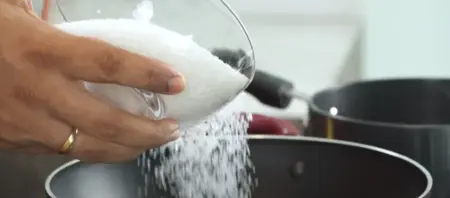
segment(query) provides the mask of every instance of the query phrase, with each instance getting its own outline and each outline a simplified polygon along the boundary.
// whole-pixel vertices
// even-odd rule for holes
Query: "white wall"
[[[270,0],[227,0],[238,12],[243,13],[261,13],[268,14],[272,13],[295,14],[312,14],[316,15],[321,14],[329,15],[334,14],[350,14],[359,13],[360,9],[359,9],[361,2],[360,0],[276,0],[278,1]]]
[[[396,77],[424,76],[429,77],[450,77],[450,1],[446,0],[367,0],[366,8],[367,20],[365,42],[365,62],[364,77],[369,78]]]

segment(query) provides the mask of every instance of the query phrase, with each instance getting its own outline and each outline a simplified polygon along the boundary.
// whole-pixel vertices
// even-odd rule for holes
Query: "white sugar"
[[[247,114],[239,114],[226,111],[222,111],[210,117],[202,123],[189,129],[182,131],[183,137],[178,140],[158,149],[155,149],[142,156],[140,165],[146,178],[155,177],[156,183],[160,189],[171,192],[169,193],[175,197],[186,198],[202,197],[211,198],[249,198],[253,189],[257,184],[252,163],[250,159],[250,151],[245,137],[251,115]],[[153,165],[150,159],[157,161],[159,162]],[[148,163],[142,163],[146,161],[147,159]]]
[[[238,94],[242,90],[249,80],[249,79],[232,68],[213,55],[206,49],[198,45],[193,41],[191,36],[184,36],[175,32],[168,30],[144,20],[124,19],[98,19],[72,22],[57,25],[58,28],[69,33],[77,35],[97,38],[132,52],[143,55],[156,58],[170,65],[184,76],[186,83],[185,89],[182,93],[175,95],[158,95],[163,100],[165,111],[165,117],[173,118],[177,120],[182,124],[187,125],[203,119],[219,109]],[[137,99],[137,97],[131,97],[132,91],[119,88],[113,88],[119,85],[111,85],[91,84],[90,89],[99,91],[104,96],[112,100],[119,106],[132,112],[145,112],[149,107],[142,98],[138,101],[129,101],[130,98]],[[144,15],[141,10],[139,15],[141,18],[152,17]],[[114,91],[109,91],[104,89],[114,89]],[[127,105],[132,102],[136,105]]]

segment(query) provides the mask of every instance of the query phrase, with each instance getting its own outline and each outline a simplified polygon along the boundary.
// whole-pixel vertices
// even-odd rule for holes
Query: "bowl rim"
[[[344,89],[354,86],[364,86],[369,84],[386,83],[413,82],[431,83],[450,82],[450,79],[446,78],[417,77],[404,77],[406,78],[388,77],[390,78],[376,79],[371,79],[360,81],[352,82],[323,89],[315,93],[311,96],[307,102],[309,110],[308,114],[315,113],[321,116],[328,117],[337,121],[348,122],[348,123],[371,126],[380,127],[391,128],[414,129],[436,129],[449,128],[450,124],[413,124],[397,123],[382,121],[378,121],[366,119],[363,119],[351,116],[338,115],[332,115],[329,110],[321,107],[315,102],[318,98],[323,97],[323,95],[335,92],[339,92]]]
[[[424,175],[427,181],[426,187],[418,198],[424,198],[430,194],[433,185],[433,181],[432,177],[430,173],[427,169],[417,162],[408,157],[398,153],[389,150],[374,146],[370,145],[347,141],[333,139],[319,138],[315,137],[295,136],[264,135],[247,135],[244,137],[248,140],[276,140],[295,141],[299,141],[320,143],[324,143],[351,147],[363,149],[368,150],[390,156],[406,162],[413,166],[417,169],[421,171]],[[51,183],[54,178],[62,171],[67,168],[76,165],[82,161],[75,159],[63,164],[50,173],[47,177],[45,181],[45,190],[47,195],[51,198],[58,198],[53,192],[51,188]]]

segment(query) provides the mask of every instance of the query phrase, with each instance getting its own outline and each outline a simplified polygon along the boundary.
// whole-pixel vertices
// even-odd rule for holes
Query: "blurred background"
[[[450,1],[441,0],[287,0],[227,0],[241,17],[249,31],[255,46],[257,68],[285,78],[294,82],[297,89],[307,94],[312,94],[324,88],[361,79],[367,79],[393,77],[450,77],[450,44],[450,12],[446,11],[450,5]],[[307,111],[306,106],[299,101],[294,101],[287,110],[277,110],[263,105],[250,96],[245,94],[239,98],[249,111],[280,117],[303,117]],[[56,14],[52,14],[47,17],[50,22],[57,23],[62,21],[61,17]],[[43,9],[42,0],[34,0],[34,8],[39,11]],[[111,5],[120,8],[121,4]],[[54,6],[52,1],[49,7]]]

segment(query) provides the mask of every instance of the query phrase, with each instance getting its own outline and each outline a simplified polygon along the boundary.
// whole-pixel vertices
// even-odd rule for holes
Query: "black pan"
[[[303,94],[298,94],[293,88],[292,83],[259,70],[247,91],[256,97],[262,102],[268,105],[279,108],[286,108],[294,97],[306,101],[309,106],[309,120],[305,135],[358,142],[388,149],[408,156],[425,166],[431,173],[435,182],[433,190],[433,198],[450,198],[450,79],[427,79],[423,78],[407,79],[388,79],[357,82],[321,91],[315,94],[309,98]]]
[[[311,136],[332,138],[353,141],[382,147],[408,156],[422,164],[432,173],[435,183],[433,191],[433,198],[450,198],[450,84],[450,80],[428,79],[390,79],[360,82],[336,88],[325,90],[313,96],[309,108],[309,126],[306,134]],[[333,115],[336,110],[337,114]]]
[[[427,170],[413,160],[393,152],[371,146],[355,143],[317,138],[278,136],[248,136],[252,160],[255,165],[259,185],[254,192],[252,197],[259,198],[384,198],[429,198],[433,180]],[[87,164],[77,161],[72,161],[55,170],[47,179],[45,187],[49,198],[139,198],[137,191],[138,186],[142,186],[144,181],[140,173],[141,169],[137,167],[135,161],[119,164]],[[157,198],[171,197],[154,187],[146,197]]]

